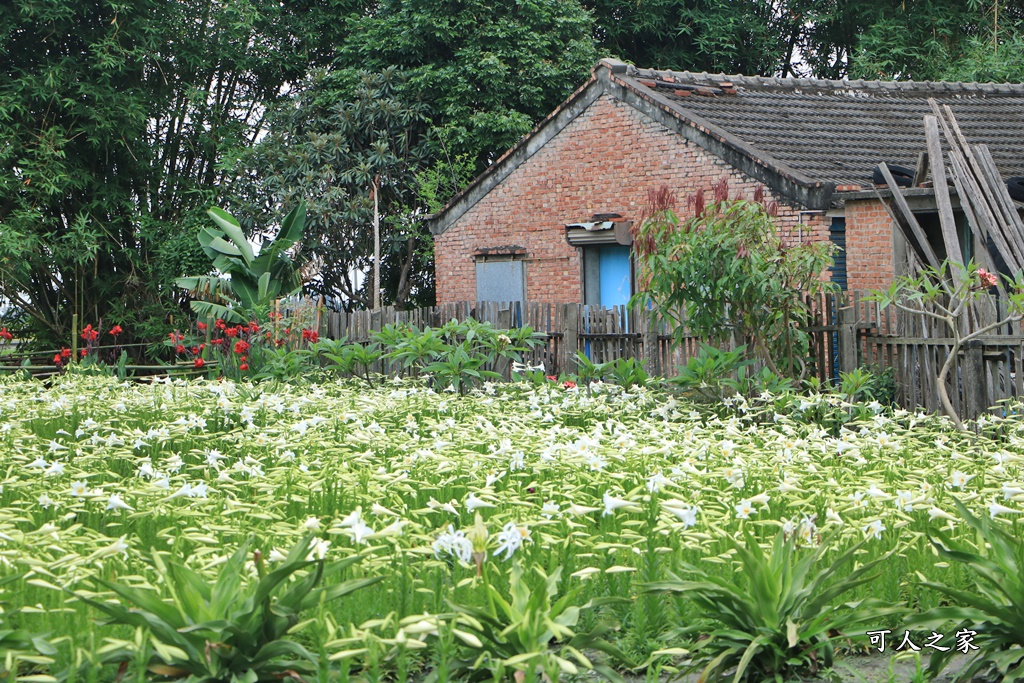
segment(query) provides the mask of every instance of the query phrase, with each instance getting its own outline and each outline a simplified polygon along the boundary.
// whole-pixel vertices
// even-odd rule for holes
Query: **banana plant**
[[[189,290],[194,299],[190,305],[200,318],[221,318],[228,322],[248,322],[247,312],[268,306],[273,299],[297,293],[302,287],[299,266],[287,253],[301,238],[306,216],[305,204],[301,203],[286,215],[277,237],[263,243],[257,254],[235,218],[220,208],[213,207],[207,211],[216,226],[202,229],[198,237],[201,247],[211,260],[213,269],[219,273],[215,276],[205,275],[179,278],[176,282],[178,286]]]

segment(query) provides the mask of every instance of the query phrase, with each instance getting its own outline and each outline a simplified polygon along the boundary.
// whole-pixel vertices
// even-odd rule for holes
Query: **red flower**
[[[219,338],[217,339],[212,339],[210,343],[218,347],[223,344],[224,340]]]
[[[317,343],[319,335],[317,331],[309,329],[302,329],[302,339],[308,342],[313,343]]]
[[[67,359],[65,358],[70,358],[71,354],[71,349],[67,348],[63,348],[60,353],[61,357]]]
[[[234,348],[234,353],[241,355],[246,353],[251,347],[249,343],[243,340],[240,340],[235,343]]]
[[[201,332],[205,332],[207,328],[208,327],[206,323],[202,322],[197,322],[197,329]]]
[[[114,325],[107,333],[115,337],[123,332],[123,328],[119,325]]]
[[[566,380],[568,381],[563,382],[563,386],[566,390],[570,389],[578,387],[577,386],[577,384],[570,380]]]
[[[91,342],[97,340],[100,334],[98,330],[94,330],[91,324],[88,324],[83,330],[80,336],[84,341]]]
[[[80,357],[84,359],[87,353],[87,349],[81,349],[80,352]]]
[[[13,335],[8,331],[6,327],[2,327],[4,328],[0,328],[0,338],[6,341],[10,341],[13,339]]]
[[[253,321],[249,323],[248,331],[251,333],[257,332],[260,328],[257,322]]]
[[[998,279],[996,275],[988,272],[984,268],[979,268],[978,275],[982,285],[987,288],[995,287],[998,283]]]
[[[198,346],[193,346],[191,350],[191,351],[193,355],[197,355],[198,354],[200,350]]]
[[[183,345],[179,344],[176,347],[176,353],[180,354],[185,352],[185,348]]]
[[[200,352],[205,349],[205,343],[201,343],[200,345],[199,343],[198,349]]]
[[[231,327],[224,330],[225,335],[232,338],[238,335],[239,329],[238,327]]]
[[[249,370],[249,367],[247,363],[242,363],[239,367],[240,371],[245,371]]]
[[[215,328],[219,330],[225,330],[226,326],[226,325],[223,319],[217,319],[215,322]]]
[[[557,381],[557,377],[554,375],[546,375],[546,379],[552,381]]]
[[[58,366],[62,364],[62,359],[63,361],[62,355],[58,353],[54,355],[53,360],[54,364],[58,365]]]
[[[202,368],[205,364],[205,362],[203,358],[199,357],[194,360],[194,367],[197,368]]]

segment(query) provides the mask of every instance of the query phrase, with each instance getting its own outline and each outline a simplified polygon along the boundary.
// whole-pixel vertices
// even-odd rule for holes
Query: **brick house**
[[[574,302],[608,305],[624,303],[633,288],[628,225],[642,213],[649,189],[667,185],[682,198],[727,177],[731,193],[751,197],[760,184],[779,205],[779,224],[787,240],[832,240],[843,248],[830,277],[849,290],[885,287],[906,264],[907,246],[882,202],[892,193],[873,183],[873,171],[880,161],[915,169],[925,145],[923,115],[929,112],[928,97],[951,106],[970,142],[988,144],[1003,177],[1024,175],[1024,85],[811,80],[712,75],[639,69],[607,58],[598,63],[586,83],[428,222],[434,236],[438,303],[472,300]],[[924,183],[902,191],[941,258],[944,253],[932,190]],[[965,257],[977,251],[959,211]]]

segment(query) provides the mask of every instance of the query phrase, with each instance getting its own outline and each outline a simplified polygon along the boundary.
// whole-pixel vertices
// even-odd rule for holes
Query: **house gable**
[[[683,138],[700,146],[750,177],[756,179],[780,194],[809,208],[820,209],[828,205],[835,185],[815,181],[707,120],[694,114],[655,89],[646,87],[637,79],[627,75],[627,65],[615,60],[606,59],[600,62],[589,80],[518,143],[490,166],[464,190],[453,198],[441,212],[427,219],[431,232],[436,235],[443,233],[505,178],[536,153],[599,98],[608,95],[630,106]]]
[[[613,92],[596,90],[599,94],[519,163],[510,166],[434,240],[438,302],[474,300],[479,294],[476,281],[479,257],[504,244],[522,245],[523,250],[509,257],[524,261],[526,298],[531,301],[583,301],[583,252],[567,244],[565,225],[589,220],[594,214],[614,213],[629,221],[639,218],[650,190],[665,185],[677,192],[682,211],[688,195],[728,178],[731,195],[751,198],[762,183],[618,97]],[[828,238],[823,212],[810,211],[769,189],[769,195],[780,200],[780,222],[795,240]]]

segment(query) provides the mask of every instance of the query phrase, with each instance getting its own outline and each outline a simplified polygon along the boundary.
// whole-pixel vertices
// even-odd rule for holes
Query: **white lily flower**
[[[605,492],[603,499],[604,507],[603,516],[609,516],[616,510],[629,507],[635,507],[630,501],[612,496],[609,493]]]
[[[996,502],[992,502],[989,507],[989,512],[992,519],[1001,514],[1024,514],[1024,511],[1019,510],[1005,506]]]
[[[466,499],[464,504],[467,510],[471,512],[481,508],[495,508],[496,506],[490,503],[480,499],[473,493],[471,493]]]
[[[862,528],[867,536],[872,536],[876,539],[880,539],[882,532],[886,530],[885,525],[879,520],[875,520]]]
[[[516,526],[515,522],[508,522],[500,533],[496,535],[498,546],[495,551],[495,555],[506,552],[505,560],[510,559],[515,551],[519,549],[525,541],[530,540],[530,535],[529,530],[525,527],[520,528]]]

